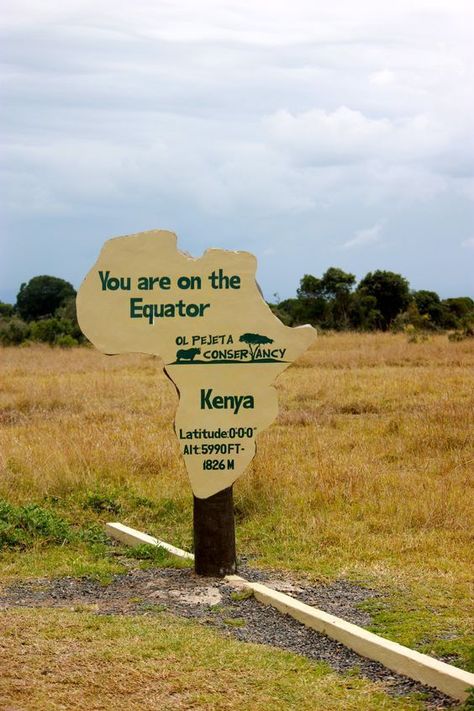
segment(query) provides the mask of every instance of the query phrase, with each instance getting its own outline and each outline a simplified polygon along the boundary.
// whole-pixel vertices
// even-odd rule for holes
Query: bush
[[[403,331],[406,333],[408,342],[411,343],[417,343],[420,341],[426,341],[428,338],[426,331],[418,329],[412,324],[408,324]]]
[[[27,339],[30,334],[30,329],[28,325],[19,318],[15,317],[11,318],[0,318],[0,343],[5,346],[18,345]]]
[[[73,347],[79,345],[78,341],[70,335],[64,334],[66,335],[57,336],[55,340],[55,345],[64,348],[68,348]]]
[[[436,326],[432,321],[428,313],[421,314],[414,300],[412,301],[405,312],[398,315],[391,324],[391,330],[394,332],[405,332],[410,336],[417,335],[436,330]]]
[[[67,333],[78,342],[84,342],[84,337],[77,321],[76,299],[73,295],[65,301],[64,305],[58,308],[55,313],[55,316],[61,320],[68,322],[68,327],[69,329]]]
[[[52,344],[55,342],[56,337],[61,335],[62,331],[59,320],[55,318],[48,319],[44,319],[39,321],[32,322],[31,327],[31,338],[36,341]]]
[[[446,309],[441,302],[440,298],[436,292],[427,290],[419,290],[413,293],[413,299],[418,311],[421,316],[427,316],[431,324],[438,327],[442,327],[444,322]]]
[[[78,341],[73,337],[74,325],[69,319],[60,319],[56,318],[44,319],[31,323],[31,338],[35,341],[66,347],[70,347],[78,344]]]
[[[76,324],[71,320],[64,318],[56,318],[44,319],[27,323],[18,317],[6,318],[0,316],[0,344],[5,346],[18,345],[25,343],[30,338],[36,342],[46,343],[66,348],[77,346],[83,340]]]
[[[0,316],[5,317],[11,317],[15,314],[14,313],[15,310],[13,305],[0,301]]]
[[[107,494],[96,492],[91,492],[86,495],[83,506],[82,507],[91,509],[98,513],[107,512],[117,514],[121,512],[122,508],[119,502],[116,501],[114,497]]]
[[[16,507],[4,500],[0,500],[0,550],[4,547],[25,547],[32,544],[37,539],[47,543],[59,543],[70,542],[74,536],[69,524],[55,513],[36,504],[32,504]]]
[[[454,342],[463,340],[474,337],[474,315],[465,317],[460,320],[460,328],[452,333],[448,336],[449,340]]]

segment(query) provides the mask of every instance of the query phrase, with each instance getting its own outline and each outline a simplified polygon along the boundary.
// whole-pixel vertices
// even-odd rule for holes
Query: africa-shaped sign
[[[254,456],[256,435],[272,423],[278,412],[277,395],[273,384],[277,376],[310,345],[317,333],[309,326],[290,328],[283,325],[266,304],[255,281],[256,259],[251,253],[209,249],[196,260],[177,250],[175,233],[156,230],[112,239],[106,242],[96,263],[84,280],[77,297],[78,320],[85,335],[98,349],[107,354],[139,352],[157,355],[163,359],[165,370],[180,394],[175,421],[175,428],[195,497],[206,498],[231,485],[243,472]]]

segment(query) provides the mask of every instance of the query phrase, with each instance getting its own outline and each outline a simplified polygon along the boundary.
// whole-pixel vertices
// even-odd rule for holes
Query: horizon
[[[27,283],[32,278],[39,276],[51,276],[63,279],[71,283],[75,290],[78,291],[82,281],[78,284],[74,284],[60,274],[48,274],[34,274],[25,282],[20,283],[15,293],[11,292],[12,295],[10,299],[2,298],[0,288],[0,301],[8,304],[15,305],[17,296],[22,283]],[[445,296],[434,288],[424,287],[421,289],[414,289],[411,283],[408,281],[409,288],[411,293],[424,290],[436,292],[441,300],[452,298],[467,297],[474,298],[474,292],[461,294],[449,294]],[[269,303],[277,303],[284,300],[297,297],[297,290],[299,286],[299,280],[293,293],[284,296],[278,290],[273,292],[270,297],[262,291],[265,300]],[[355,291],[360,281],[366,276],[367,273],[360,276],[356,275],[356,282],[350,291]],[[312,274],[316,277],[321,277],[327,269],[319,274]],[[258,264],[257,267],[257,285],[261,288],[258,278]],[[328,267],[338,267],[337,263]],[[392,271],[388,270],[379,269],[382,271]],[[353,273],[349,268],[348,272]],[[370,271],[377,271],[376,268]],[[402,278],[405,275],[401,274]],[[304,276],[302,273],[301,278]]]

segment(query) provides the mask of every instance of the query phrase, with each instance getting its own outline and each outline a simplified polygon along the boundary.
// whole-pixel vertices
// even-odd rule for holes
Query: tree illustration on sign
[[[273,343],[273,339],[271,339],[263,335],[251,333],[246,333],[241,335],[238,342],[243,342],[249,346],[252,361],[256,361],[256,355],[257,347],[262,345],[269,344]]]

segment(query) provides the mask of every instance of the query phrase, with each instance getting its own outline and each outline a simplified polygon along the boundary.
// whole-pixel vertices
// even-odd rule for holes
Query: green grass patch
[[[128,547],[124,548],[124,553],[125,557],[142,561],[142,567],[192,567],[192,562],[189,560],[181,559],[168,552],[164,547],[147,544],[141,544],[134,547]]]
[[[108,514],[119,514],[122,510],[122,506],[113,495],[101,492],[88,492],[85,497],[83,505],[85,509],[89,508],[98,513],[106,512]]]
[[[0,500],[0,554],[2,579],[70,575],[78,577],[91,576],[105,583],[110,580],[113,574],[125,571],[123,565],[118,562],[114,550],[100,525],[93,520],[82,527],[73,526],[60,512],[51,507],[55,502],[48,501],[49,507],[35,503],[16,506],[4,500]]]
[[[254,596],[254,592],[253,590],[249,588],[244,588],[246,589],[241,590],[231,593],[231,599],[234,601],[242,601],[250,598]]]
[[[421,652],[443,658],[447,662],[469,671],[474,671],[474,637],[468,628],[461,626],[461,620],[456,619],[441,607],[434,606],[432,602],[430,607],[423,606],[406,591],[401,591],[396,595],[391,594],[385,597],[368,600],[359,604],[359,608],[369,613],[373,620],[368,629],[375,633]]]
[[[150,511],[167,511],[173,519],[176,511],[167,499],[162,506],[144,497],[138,497],[127,488],[119,494],[115,488],[103,488],[79,492],[64,497],[48,496],[38,503],[14,504],[0,498],[0,558],[2,579],[68,575],[79,577],[88,575],[107,583],[114,574],[126,571],[125,563],[121,558],[138,561],[139,568],[160,567],[190,567],[192,563],[175,557],[162,548],[144,545],[134,548],[114,544],[104,531],[104,523],[119,511],[128,512],[127,523],[131,522],[131,510],[142,519],[139,528],[147,530]]]
[[[0,554],[0,563],[2,574],[2,582],[14,579],[26,579],[42,577],[49,577],[54,578],[67,576],[80,577],[91,577],[105,584],[111,581],[113,575],[126,572],[126,569],[117,557],[110,555],[108,551],[104,551],[80,542],[74,545],[66,546],[54,546],[34,545],[20,552],[16,549],[5,549]]]
[[[187,550],[192,550],[192,497],[190,492],[184,492],[182,497],[175,499],[159,496],[155,499],[142,495],[131,483],[125,483],[119,487],[114,484],[98,483],[97,486],[83,490],[78,488],[62,496],[48,496],[40,503],[47,508],[56,511],[67,520],[73,522],[74,527],[85,527],[95,524],[102,527],[108,522],[117,520],[145,532],[155,531],[159,536],[171,541],[176,545]]]
[[[72,541],[75,535],[69,524],[61,517],[53,511],[33,503],[20,506],[15,506],[4,500],[0,500],[0,549],[17,547],[24,548],[29,546],[35,541],[40,540],[47,544],[55,543],[63,545]]]
[[[162,604],[150,603],[143,603],[140,607],[142,611],[146,611],[148,613],[158,614],[163,612],[167,609],[166,605]]]
[[[462,706],[462,711],[474,711],[474,687],[470,689],[470,691],[468,697]]]
[[[331,671],[326,664],[313,662],[292,653],[239,642],[190,621],[177,620],[162,612],[158,626],[155,619],[144,616],[102,616],[83,609],[74,610],[22,610],[1,612],[5,656],[0,683],[0,697],[25,711],[47,708],[51,711],[67,708],[71,711],[87,708],[126,708],[130,711],[151,711],[158,708],[189,708],[225,711],[236,708],[246,711],[313,711],[319,709],[330,711],[420,711],[425,707],[422,701],[408,698],[390,698],[380,685],[355,676],[340,675]],[[35,651],[25,669],[24,648],[34,642]]]
[[[246,625],[246,623],[245,619],[241,618],[226,618],[222,621],[227,625],[233,627],[242,627]]]

